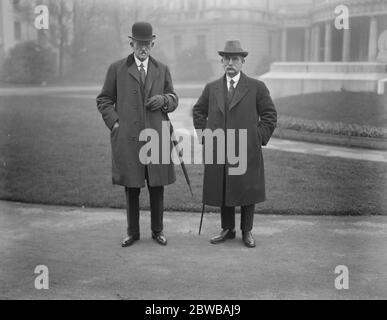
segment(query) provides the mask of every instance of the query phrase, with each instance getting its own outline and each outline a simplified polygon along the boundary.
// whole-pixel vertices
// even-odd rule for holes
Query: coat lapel
[[[237,86],[235,90],[235,93],[233,98],[229,107],[229,111],[230,110],[236,106],[247,93],[248,91],[248,84],[247,77],[242,73],[241,72],[241,76]]]
[[[225,93],[224,84],[225,78],[223,77],[217,81],[215,87],[215,96],[218,106],[224,115],[225,111]]]
[[[147,77],[146,75],[145,88],[145,96],[144,101],[146,101],[149,97],[154,81],[159,78],[159,70],[157,66],[153,63],[152,59],[149,59]]]
[[[132,53],[128,58],[127,61],[128,68],[128,72],[140,85],[140,78],[138,69],[134,59],[134,57]]]

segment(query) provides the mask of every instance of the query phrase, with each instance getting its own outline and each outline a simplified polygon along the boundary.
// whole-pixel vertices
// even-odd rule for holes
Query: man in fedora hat
[[[239,139],[228,139],[225,132],[225,142],[222,146],[221,138],[216,141],[225,152],[226,160],[222,163],[205,163],[203,190],[203,205],[220,206],[222,232],[211,239],[211,243],[216,244],[235,238],[235,206],[241,206],[241,221],[240,225],[244,244],[251,249],[256,245],[252,233],[255,204],[265,201],[264,165],[261,147],[267,144],[276,126],[277,114],[268,90],[263,82],[246,76],[241,70],[248,54],[242,47],[238,40],[226,41],[225,49],[219,52],[225,73],[221,78],[206,85],[202,94],[194,106],[193,111],[193,123],[198,132],[199,142],[205,144],[207,136],[199,136],[205,128],[214,131],[220,129],[226,131],[232,128],[238,135],[238,130],[247,130],[247,150],[241,149],[240,157],[246,157],[247,169],[242,175],[231,175],[229,170],[232,166],[227,158],[227,148],[238,150]],[[213,159],[216,159],[216,147],[214,147]]]
[[[137,22],[132,26],[131,47],[134,51],[127,58],[117,61],[109,67],[101,93],[97,96],[97,106],[107,127],[111,130],[112,164],[112,184],[124,186],[127,206],[127,236],[122,243],[123,248],[130,246],[140,238],[139,215],[139,197],[140,191],[145,185],[146,179],[150,197],[152,239],[163,245],[167,245],[167,240],[163,232],[163,204],[164,186],[176,182],[173,161],[163,165],[160,157],[160,162],[147,164],[139,160],[139,152],[145,143],[139,140],[140,132],[144,129],[155,129],[159,135],[159,141],[171,141],[170,136],[163,138],[162,121],[168,121],[167,114],[174,111],[178,105],[178,98],[174,91],[170,72],[168,67],[150,56],[150,52],[154,45],[155,36],[151,25],[146,22]],[[158,150],[163,150],[160,144]]]

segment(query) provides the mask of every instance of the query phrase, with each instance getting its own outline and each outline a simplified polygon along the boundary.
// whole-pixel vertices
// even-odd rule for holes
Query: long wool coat
[[[225,76],[220,79],[206,85],[204,90],[193,109],[194,128],[203,130],[207,128],[211,130],[222,129],[247,129],[247,171],[241,175],[228,175],[228,169],[237,165],[232,166],[226,161],[226,165],[218,164],[206,164],[204,173],[203,194],[203,204],[218,206],[224,205],[229,207],[255,204],[266,200],[264,172],[264,165],[261,147],[267,144],[276,126],[277,120],[277,113],[267,88],[263,82],[249,77],[242,73],[240,79],[235,90],[234,96],[227,110],[226,103],[227,86]],[[237,134],[235,141],[235,149],[238,154],[239,146]],[[230,140],[223,147],[230,147]],[[216,146],[217,140],[214,140],[214,149]],[[223,174],[225,166],[227,175]],[[222,187],[225,179],[225,188]],[[223,201],[223,191],[224,193],[224,204]]]
[[[112,180],[113,184],[140,188],[145,186],[145,165],[139,160],[139,152],[146,142],[139,141],[140,132],[146,128],[155,129],[159,135],[159,164],[151,164],[147,165],[150,186],[161,186],[174,183],[176,179],[172,160],[169,164],[161,164],[162,156],[162,141],[168,141],[171,151],[172,147],[169,131],[163,137],[162,128],[162,121],[167,121],[167,113],[175,110],[178,104],[178,98],[174,91],[171,77],[168,67],[150,57],[144,91],[142,91],[139,72],[132,53],[127,59],[123,59],[114,63],[109,67],[101,93],[97,96],[97,107],[100,112],[107,127],[111,130],[115,122],[119,120],[119,127],[111,132],[112,164]],[[160,110],[150,112],[144,105],[148,98],[159,94],[167,96],[168,112]]]

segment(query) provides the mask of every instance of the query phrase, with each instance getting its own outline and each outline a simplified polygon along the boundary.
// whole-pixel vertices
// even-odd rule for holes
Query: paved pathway
[[[387,151],[356,148],[352,148],[336,146],[290,140],[272,138],[266,148],[269,149],[300,153],[317,155],[331,157],[336,157],[361,160],[381,162],[387,163]],[[183,99],[180,100],[180,105],[176,112],[172,113],[170,117],[174,125],[175,129],[183,128],[192,135],[196,135],[192,122],[192,116],[190,115],[190,111],[196,100],[194,99]]]
[[[337,157],[351,159],[364,160],[369,161],[382,162],[387,163],[387,151],[372,150],[356,148],[350,148],[335,146],[318,144],[306,142],[295,141],[280,139],[272,138],[267,148],[272,149],[284,151],[318,155],[322,156],[331,157]]]
[[[169,243],[167,247],[158,246],[150,237],[148,212],[141,212],[141,240],[132,247],[124,249],[120,247],[120,241],[125,231],[125,219],[122,210],[98,209],[85,209],[24,204],[0,201],[0,299],[226,299],[387,299],[387,217],[375,216],[364,217],[284,216],[256,215],[254,233],[257,243],[256,249],[247,249],[242,244],[239,230],[236,239],[217,246],[211,245],[208,239],[219,231],[219,216],[215,214],[206,214],[202,236],[197,235],[200,214],[194,213],[166,212],[165,217],[165,230]],[[36,290],[34,286],[35,275],[34,271],[37,265],[46,265],[49,271],[49,290]],[[339,290],[335,289],[335,267],[345,265],[349,271],[349,290]]]

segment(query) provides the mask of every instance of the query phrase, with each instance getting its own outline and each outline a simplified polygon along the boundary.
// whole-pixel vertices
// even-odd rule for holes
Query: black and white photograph
[[[245,318],[249,311],[244,302],[271,300],[387,300],[387,0],[0,0],[0,300],[120,300],[130,303],[133,319]]]

